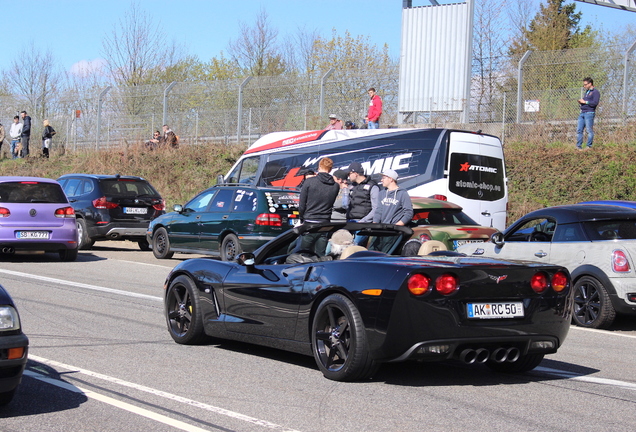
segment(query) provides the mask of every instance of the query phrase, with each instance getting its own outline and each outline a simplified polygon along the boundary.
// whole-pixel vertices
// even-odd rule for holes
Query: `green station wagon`
[[[299,191],[277,188],[252,187],[241,185],[217,185],[200,193],[183,206],[175,205],[174,211],[158,217],[150,223],[146,236],[155,256],[160,259],[170,259],[175,252],[204,254],[217,256],[226,261],[233,261],[241,252],[252,252],[262,245],[300,222],[298,209],[299,199]]]

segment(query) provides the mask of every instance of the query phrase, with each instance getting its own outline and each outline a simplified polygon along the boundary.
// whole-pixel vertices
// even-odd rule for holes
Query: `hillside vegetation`
[[[508,222],[512,222],[529,211],[543,207],[595,199],[615,199],[636,200],[636,144],[601,144],[590,150],[577,151],[572,144],[534,144],[508,142],[504,148],[508,172],[510,200]],[[198,192],[216,183],[216,175],[225,173],[243,152],[245,147],[233,145],[184,145],[177,152],[169,149],[150,152],[134,147],[123,150],[85,151],[62,154],[54,151],[49,160],[38,157],[17,160],[5,159],[0,160],[0,175],[38,176],[56,178],[63,174],[76,172],[106,174],[138,175],[148,179],[163,196],[170,210],[174,204],[183,204]]]

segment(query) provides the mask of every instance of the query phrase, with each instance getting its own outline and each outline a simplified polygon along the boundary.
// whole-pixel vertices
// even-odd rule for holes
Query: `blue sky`
[[[371,43],[380,46],[387,43],[393,56],[397,58],[399,54],[402,0],[342,0],[338,1],[310,0],[192,0],[186,1],[164,0],[138,0],[139,7],[149,14],[164,30],[168,38],[184,46],[186,54],[197,55],[202,62],[219,55],[221,51],[227,52],[228,41],[237,37],[241,22],[252,25],[258,12],[262,8],[267,11],[273,26],[278,29],[280,36],[294,33],[299,27],[318,31],[323,37],[329,37],[333,27],[341,34],[347,29],[354,37],[361,35],[369,36]],[[0,57],[0,70],[5,70],[31,41],[41,51],[50,50],[63,69],[68,71],[76,63],[83,61],[94,61],[102,57],[102,39],[109,34],[131,5],[131,0],[25,0],[21,2],[0,0],[0,9],[4,13],[3,42]],[[636,21],[636,14],[576,1],[577,10],[582,11],[584,22],[613,31]],[[428,0],[412,0],[415,6],[430,5]],[[538,4],[540,0],[515,0],[520,1],[534,1]],[[440,3],[451,3],[447,0],[441,0]]]

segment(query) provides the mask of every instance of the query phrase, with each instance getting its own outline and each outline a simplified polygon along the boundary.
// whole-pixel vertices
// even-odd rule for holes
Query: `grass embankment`
[[[636,144],[600,144],[590,150],[577,151],[572,144],[535,144],[506,142],[505,153],[508,172],[510,200],[508,221],[512,222],[529,211],[547,206],[566,204],[595,199],[615,199],[636,200]],[[54,151],[50,159],[35,157],[17,160],[0,159],[0,175],[38,176],[56,178],[63,174],[78,172],[83,173],[137,175],[148,179],[163,196],[170,210],[174,204],[183,204],[197,193],[215,183],[217,174],[225,174],[244,150],[244,146],[228,145],[184,145],[177,151],[165,150],[149,152],[137,148],[60,154]]]

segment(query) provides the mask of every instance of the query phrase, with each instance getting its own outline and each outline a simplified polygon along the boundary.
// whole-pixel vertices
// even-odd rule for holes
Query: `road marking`
[[[148,295],[98,286],[59,279],[47,277],[26,273],[8,270],[4,269],[0,269],[0,273],[2,273],[20,277],[28,278],[51,283],[76,287],[97,291],[144,299],[156,301],[163,301],[162,297]]]
[[[543,367],[536,367],[533,371],[546,373],[564,378],[573,380],[618,387],[631,390],[636,390],[636,383],[634,383],[590,376],[585,376],[572,372]]]
[[[571,329],[575,329],[578,330],[591,332],[598,333],[605,335],[611,335],[623,337],[636,339],[636,336],[620,333],[613,332],[606,330],[587,328],[575,326],[571,326]]]
[[[82,374],[147,393],[191,406],[239,420],[270,429],[283,432],[299,432],[292,429],[288,429],[274,423],[252,417],[235,412],[196,401],[159,390],[126,381],[113,377],[62,363],[33,355],[29,353],[29,359],[56,368],[60,368]]]
[[[191,432],[207,432],[206,430],[165,416],[112,398],[95,392],[90,390],[79,387],[73,385],[26,369],[23,374],[46,383],[51,384],[69,391],[85,395],[85,396],[113,406],[167,425],[172,426],[181,430]]]
[[[129,263],[137,265],[142,265],[149,266],[158,267],[170,270],[170,269],[174,268],[168,265],[164,265],[147,263],[134,261],[116,259],[112,259],[121,262]]]

